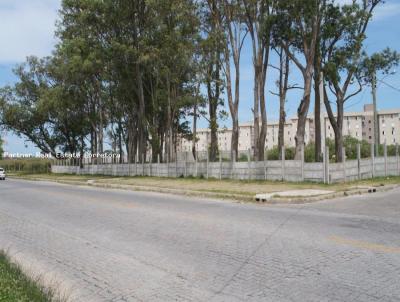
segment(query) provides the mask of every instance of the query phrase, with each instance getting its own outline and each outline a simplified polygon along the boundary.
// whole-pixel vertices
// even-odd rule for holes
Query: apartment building
[[[372,104],[366,104],[363,112],[349,112],[344,114],[343,134],[346,135],[351,136],[360,140],[364,140],[370,143],[374,143],[374,121],[373,108]],[[394,145],[400,142],[400,109],[391,109],[389,110],[382,110],[378,111],[378,125],[379,143],[382,144]],[[334,139],[334,132],[327,116],[325,120],[326,130],[326,137],[329,138]]]
[[[373,105],[367,104],[362,112],[348,112],[344,114],[343,133],[345,136],[349,136],[372,143],[374,142]],[[400,142],[400,109],[393,109],[391,110],[382,110],[378,112],[379,140],[381,144],[386,143],[390,146]],[[239,139],[239,150],[248,150],[253,148],[254,126],[252,122],[248,122],[240,124]],[[287,120],[284,127],[284,142],[286,146],[291,147],[295,146],[295,138],[298,120],[296,116]],[[266,148],[270,149],[278,145],[279,125],[277,121],[269,121],[267,127],[267,135],[265,144]],[[231,129],[223,128],[218,131],[218,146],[220,151],[229,151],[231,144]],[[197,151],[206,151],[211,139],[209,129],[198,129],[196,147]],[[315,127],[314,118],[311,114],[307,119],[305,133],[305,142],[306,144],[315,140]],[[177,152],[190,151],[192,147],[192,142],[184,138],[178,139]],[[325,131],[326,138],[334,139],[334,131],[326,114],[324,119]]]

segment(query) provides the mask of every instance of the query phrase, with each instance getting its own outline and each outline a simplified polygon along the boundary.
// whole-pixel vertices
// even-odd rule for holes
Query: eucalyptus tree
[[[104,129],[108,126],[106,108],[106,101],[104,85],[104,62],[101,36],[100,35],[101,20],[98,16],[104,11],[104,5],[97,1],[77,0],[63,0],[60,12],[60,20],[57,26],[57,35],[59,39],[55,55],[63,58],[62,62],[65,69],[65,76],[75,77],[76,83],[75,87],[79,87],[81,95],[82,107],[86,107],[88,115],[91,125],[90,138],[91,149],[92,153],[103,153],[104,137]]]
[[[222,66],[225,42],[223,28],[223,19],[221,11],[222,1],[216,0],[207,0],[200,3],[201,31],[202,40],[200,44],[201,54],[203,62],[202,66],[204,66],[203,74],[205,89],[207,94],[208,110],[209,117],[208,119],[210,131],[210,144],[208,149],[210,160],[215,162],[218,152],[218,138],[217,134],[218,128],[218,117],[219,109],[223,104],[222,96],[224,89],[224,83],[222,71]]]
[[[314,71],[315,57],[317,45],[319,28],[321,23],[321,19],[325,6],[325,0],[281,0],[277,2],[277,11],[274,38],[275,42],[283,48],[290,59],[298,68],[302,74],[304,85],[303,95],[297,110],[297,129],[295,139],[296,144],[295,159],[300,159],[302,150],[305,143],[305,130],[308,112],[310,106],[312,83]]]
[[[8,129],[13,131],[18,135],[26,137],[43,152],[56,156],[59,150],[73,154],[79,153],[82,158],[85,144],[83,140],[87,134],[88,128],[85,124],[87,116],[82,106],[80,97],[76,92],[75,85],[64,77],[64,66],[52,58],[38,59],[34,57],[29,57],[26,63],[22,64],[15,69],[15,73],[18,79],[15,86],[3,88],[1,93],[2,101],[2,124]]]
[[[279,99],[279,112],[278,135],[278,150],[282,150],[282,148],[285,144],[285,133],[284,129],[286,121],[286,111],[285,106],[287,99],[287,94],[290,89],[300,88],[296,85],[289,85],[290,64],[290,60],[282,47],[273,47],[273,49],[276,53],[279,59],[279,66],[269,65],[273,68],[277,70],[279,74],[276,84],[278,92],[269,91],[274,95],[276,95]],[[279,152],[280,159],[282,156],[281,152]]]
[[[344,106],[347,101],[362,91],[362,84],[359,74],[361,72],[363,47],[366,37],[366,31],[372,17],[374,11],[379,4],[384,2],[380,0],[368,0],[358,1],[356,0],[349,4],[342,5],[338,4],[333,4],[329,5],[325,15],[326,17],[321,28],[321,69],[324,73],[325,78],[328,82],[328,86],[335,99],[336,113],[334,113],[325,84],[324,87],[324,101],[330,123],[335,134],[335,156],[337,161],[342,161],[344,156],[343,151],[343,130]]]
[[[239,133],[239,117],[240,85],[240,63],[242,51],[248,31],[247,27],[245,25],[245,18],[243,2],[240,0],[223,0],[220,6],[221,25],[224,38],[224,61],[223,70],[225,75],[227,100],[232,121],[231,155],[231,158],[238,159]],[[234,85],[232,85],[232,78],[231,65],[232,61],[234,68]],[[234,86],[234,94],[232,91]]]
[[[161,84],[165,92],[166,102],[165,146],[167,155],[170,160],[176,151],[176,140],[178,132],[186,128],[181,122],[181,117],[195,100],[192,96],[196,94],[196,90],[194,81],[198,65],[195,61],[195,54],[199,41],[199,18],[196,4],[190,0],[174,0],[172,1],[155,1],[157,5],[154,8],[156,15],[156,19],[161,22],[159,26],[160,30],[156,34],[155,43],[159,61],[158,67],[161,78]],[[154,74],[158,74],[158,70],[154,70]]]
[[[253,149],[255,160],[264,160],[265,145],[267,133],[267,118],[265,92],[265,86],[269,59],[272,34],[272,21],[275,20],[273,15],[277,1],[269,0],[242,0],[244,9],[245,21],[250,37],[251,41],[254,75],[254,85],[253,89],[254,93],[252,110],[254,118],[253,134]]]
[[[38,147],[42,152],[52,154],[54,157],[57,153],[57,148],[62,142],[56,131],[50,115],[49,108],[43,101],[42,95],[44,90],[48,89],[51,85],[51,80],[48,76],[45,70],[45,66],[48,62],[48,59],[39,59],[35,57],[29,57],[26,62],[16,67],[14,72],[18,80],[14,86],[8,86],[1,89],[1,102],[2,108],[1,123],[6,130],[11,130],[19,136],[24,136]]]
[[[399,65],[400,56],[397,52],[390,49],[391,48],[387,48],[382,51],[371,54],[373,55],[368,55],[364,52],[362,56],[360,71],[358,76],[360,77],[362,83],[371,87],[372,91],[373,102],[374,110],[374,133],[375,155],[378,156],[379,140],[379,124],[377,112],[377,105],[376,92],[378,80],[378,75],[386,76],[391,74],[394,68]]]

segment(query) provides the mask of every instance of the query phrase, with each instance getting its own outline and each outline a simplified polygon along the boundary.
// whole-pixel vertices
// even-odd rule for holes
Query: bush
[[[5,169],[7,173],[30,174],[34,174],[49,173],[51,170],[51,160],[35,158],[29,159],[8,159],[0,160],[0,166]]]
[[[281,151],[279,150],[278,146],[275,146],[273,149],[267,150],[267,159],[270,160],[279,160],[280,158]],[[295,148],[293,147],[285,147],[285,159],[289,160],[293,160],[295,155]]]
[[[305,162],[315,162],[315,144],[313,141],[305,146],[304,152]]]
[[[248,161],[248,156],[245,154],[243,153],[239,155],[238,161],[241,162]]]

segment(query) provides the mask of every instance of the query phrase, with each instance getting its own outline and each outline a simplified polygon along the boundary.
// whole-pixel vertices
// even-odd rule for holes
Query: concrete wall
[[[287,160],[283,161],[247,162],[186,162],[182,161],[178,162],[154,164],[155,163],[135,164],[117,164],[85,165],[82,169],[78,166],[74,166],[52,165],[52,172],[57,173],[91,175],[134,176],[179,177],[198,177],[222,179],[261,180],[282,180],[294,182],[303,181],[322,182],[326,179],[325,174],[329,176],[329,181],[334,183],[383,176],[393,176],[400,175],[400,164],[399,157],[382,157],[373,159],[364,159],[347,161],[344,163],[330,163],[328,166],[323,163],[304,163],[301,161]]]

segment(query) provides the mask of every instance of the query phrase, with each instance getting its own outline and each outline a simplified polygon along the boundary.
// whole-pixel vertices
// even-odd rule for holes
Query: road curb
[[[305,197],[286,198],[280,197],[272,197],[271,199],[264,201],[257,201],[261,203],[276,204],[300,204],[309,203],[338,198],[343,197],[358,195],[364,195],[368,194],[388,191],[400,187],[400,185],[384,185],[379,187],[359,188],[351,190],[336,192],[334,193],[315,196]]]
[[[63,184],[112,189],[118,189],[134,191],[159,193],[210,198],[216,198],[226,200],[231,200],[237,202],[250,202],[262,204],[300,204],[311,203],[320,201],[350,196],[368,194],[388,191],[400,187],[400,184],[392,185],[384,185],[376,187],[357,188],[352,190],[342,191],[327,194],[305,197],[273,197],[267,200],[256,201],[253,196],[245,196],[238,194],[232,194],[208,192],[192,190],[184,190],[168,188],[131,185],[111,184],[99,183],[92,180],[86,181],[64,180],[54,180],[42,178],[35,178],[19,176],[10,176],[10,178],[30,180],[33,181],[48,181]]]

